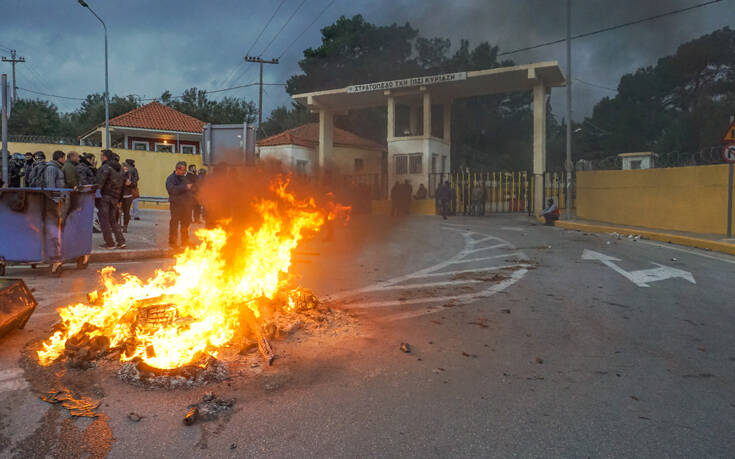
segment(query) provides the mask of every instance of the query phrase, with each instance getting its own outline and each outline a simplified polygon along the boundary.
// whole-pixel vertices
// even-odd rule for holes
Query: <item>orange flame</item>
[[[216,358],[219,348],[248,333],[251,326],[257,326],[261,315],[260,305],[280,301],[279,307],[286,311],[294,310],[296,292],[290,284],[289,272],[292,252],[304,237],[319,230],[336,210],[319,210],[313,198],[298,200],[288,189],[289,181],[279,176],[270,184],[274,199],[257,199],[253,206],[261,219],[260,226],[237,230],[227,220],[214,229],[199,229],[196,234],[202,243],[179,254],[173,267],[156,271],[152,277],[144,281],[134,275],[122,274],[120,281],[116,280],[114,267],[105,267],[101,272],[102,289],[89,295],[92,304],[81,303],[60,308],[61,329],[48,338],[37,353],[41,365],[49,365],[63,354],[68,340],[81,332],[89,338],[103,336],[110,340],[110,347],[124,348],[120,360],[140,359],[152,367],[163,369],[179,368],[205,354]],[[141,304],[151,300],[158,305],[175,305],[177,320],[171,320],[154,328],[144,327],[136,319]]]

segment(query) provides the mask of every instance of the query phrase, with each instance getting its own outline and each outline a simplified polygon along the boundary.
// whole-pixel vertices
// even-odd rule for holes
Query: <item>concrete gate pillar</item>
[[[447,142],[451,142],[451,102],[448,102],[443,105],[443,139]]]
[[[395,136],[395,100],[393,96],[388,96],[387,101],[387,139],[392,140]]]
[[[533,163],[534,185],[534,195],[533,199],[535,215],[539,216],[545,205],[543,201],[544,195],[544,183],[543,178],[546,168],[546,100],[548,91],[544,84],[539,84],[533,87]]]
[[[332,160],[333,152],[334,113],[332,111],[321,109],[319,112],[319,138],[318,163],[319,175],[323,177],[327,164]]]

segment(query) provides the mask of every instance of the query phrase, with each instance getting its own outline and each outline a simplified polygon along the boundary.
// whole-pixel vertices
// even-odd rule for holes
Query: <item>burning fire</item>
[[[256,199],[253,208],[259,217],[259,223],[240,230],[226,220],[215,229],[200,229],[196,233],[202,243],[179,254],[173,267],[159,270],[146,282],[129,273],[117,278],[114,267],[107,266],[100,272],[103,288],[90,294],[90,304],[79,303],[58,309],[61,323],[57,331],[45,341],[37,354],[40,364],[49,365],[64,354],[67,344],[84,339],[109,341],[109,348],[121,348],[121,361],[139,359],[155,369],[174,369],[196,361],[204,356],[216,357],[221,347],[238,339],[256,334],[255,327],[260,327],[262,307],[277,308],[288,311],[294,309],[301,291],[293,286],[289,273],[292,252],[304,237],[315,233],[337,214],[349,211],[348,207],[331,205],[329,210],[320,209],[313,198],[300,200],[287,189],[290,181],[279,176],[271,182],[272,197]]]

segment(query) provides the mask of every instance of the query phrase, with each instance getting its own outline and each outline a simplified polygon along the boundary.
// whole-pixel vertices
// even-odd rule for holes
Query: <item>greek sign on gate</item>
[[[386,90],[403,88],[443,83],[448,82],[465,80],[468,73],[464,72],[429,76],[415,77],[397,80],[379,82],[362,84],[352,85],[347,88],[347,93],[359,93],[382,90]]]

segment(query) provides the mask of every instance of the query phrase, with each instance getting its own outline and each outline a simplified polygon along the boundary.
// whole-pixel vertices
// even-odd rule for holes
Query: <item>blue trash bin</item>
[[[58,275],[64,262],[76,261],[78,268],[86,268],[92,248],[92,228],[94,209],[94,188],[85,188],[80,190],[49,188],[0,188],[0,275],[4,275],[6,264],[11,263],[49,264],[51,273]]]

